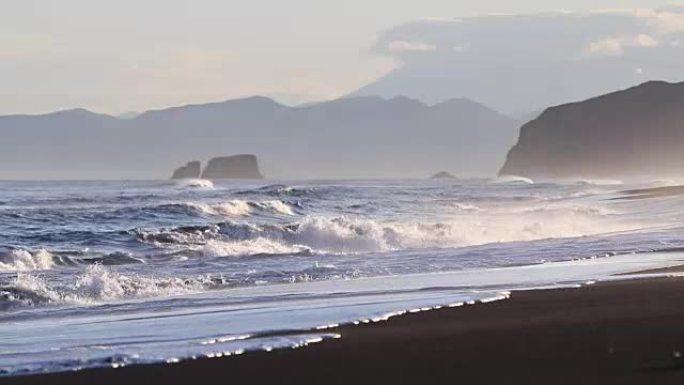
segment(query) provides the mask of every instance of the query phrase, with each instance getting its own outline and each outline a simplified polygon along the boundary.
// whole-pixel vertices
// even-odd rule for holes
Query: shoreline
[[[269,352],[250,352],[243,355],[219,358],[204,358],[172,364],[135,365],[117,369],[107,368],[58,373],[0,378],[0,384],[118,384],[218,382],[234,382],[242,384],[293,383],[304,384],[395,383],[484,383],[597,384],[684,383],[684,280],[672,277],[603,282],[579,288],[517,291],[507,300],[407,314],[377,323],[350,325],[327,329],[326,333],[339,333],[343,338],[313,344],[301,349],[286,349]]]

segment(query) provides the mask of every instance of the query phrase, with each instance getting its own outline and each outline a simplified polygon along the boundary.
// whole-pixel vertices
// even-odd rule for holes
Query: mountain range
[[[459,176],[494,175],[517,136],[518,121],[467,99],[454,99],[432,106],[410,98],[353,97],[298,107],[289,107],[262,96],[221,102],[182,106],[117,117],[76,109],[41,115],[13,115],[0,117],[0,179],[148,179],[167,178],[170,170],[189,159],[206,160],[215,156],[236,153],[256,153],[266,175],[277,179],[300,178],[358,178],[425,177],[445,169]]]

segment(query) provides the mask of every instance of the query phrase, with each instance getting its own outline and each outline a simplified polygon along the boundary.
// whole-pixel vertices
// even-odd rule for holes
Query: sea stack
[[[442,171],[435,174],[430,178],[433,179],[458,179],[454,175],[450,173],[445,171]]]
[[[258,161],[255,155],[246,154],[214,158],[210,160],[201,175],[202,179],[262,179],[264,178],[259,169]]]
[[[580,102],[549,108],[538,118],[524,125],[521,129],[518,142],[510,151],[499,175],[513,175],[536,178],[570,178],[579,177],[602,178],[637,178],[641,176],[671,177],[684,175],[684,87],[684,83],[674,84],[655,80],[632,88]]]
[[[201,163],[198,161],[190,161],[186,165],[179,168],[174,171],[171,179],[195,179],[200,177],[201,169]]]

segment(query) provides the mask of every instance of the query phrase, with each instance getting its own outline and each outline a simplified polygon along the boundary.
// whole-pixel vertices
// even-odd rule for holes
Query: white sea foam
[[[214,205],[212,207],[213,214],[216,214],[228,216],[248,216],[251,212],[251,207],[247,201],[239,200],[232,200],[230,201]]]
[[[307,247],[299,245],[292,245],[276,240],[261,237],[251,240],[231,241],[209,240],[200,248],[204,256],[211,257],[235,257],[255,255],[273,255],[298,254],[309,250]]]
[[[608,179],[577,179],[573,181],[578,184],[590,185],[603,186],[609,186],[622,185],[625,183],[624,182],[620,180]]]
[[[330,338],[341,338],[338,333],[324,331],[342,324],[367,324],[406,314],[504,300],[510,297],[510,291],[491,292],[491,287],[505,287],[511,290],[542,288],[571,287],[588,279],[602,279],[612,275],[669,266],[682,256],[668,253],[607,258],[597,262],[563,262],[554,264],[396,276],[389,276],[347,281],[319,281],[296,284],[235,289],[228,295],[224,293],[183,298],[192,305],[142,302],[126,304],[125,309],[108,308],[101,314],[89,314],[85,317],[61,317],[52,322],[42,317],[14,323],[11,332],[14,342],[3,353],[12,360],[5,360],[1,369],[6,374],[71,370],[107,366],[111,367],[158,362],[172,362],[199,357],[222,357],[251,351],[301,347]],[[204,325],[200,328],[187,328],[188,322]],[[44,283],[34,282],[32,287],[45,287]],[[115,288],[114,299],[122,294]],[[226,301],[225,306],[217,305],[217,301]],[[97,294],[101,285],[95,284]]]
[[[457,214],[427,221],[412,219],[387,221],[353,216],[306,216],[295,223],[281,226],[231,223],[224,223],[219,231],[203,231],[185,232],[172,230],[162,234],[145,235],[144,239],[163,244],[189,248],[211,257],[296,254],[309,251],[336,254],[379,252],[407,249],[465,247],[493,243],[528,241],[556,238],[569,238],[641,229],[648,227],[648,223],[623,218],[614,208],[598,205],[543,201],[532,204],[483,206],[475,208],[466,207]]]
[[[253,205],[266,211],[269,211],[275,213],[286,215],[295,215],[292,209],[289,205],[282,201],[278,200],[269,200],[271,201],[256,202],[252,202]]]
[[[25,305],[32,305],[36,302],[62,302],[62,295],[49,287],[46,281],[41,278],[30,273],[20,272],[22,273],[18,273],[11,286],[16,289],[16,293],[20,293],[24,295],[16,295],[9,299],[16,301],[21,302]]]
[[[137,230],[138,237],[143,241],[155,244],[159,246],[167,244],[174,245],[192,245],[203,244],[206,240],[211,238],[218,228],[217,226],[204,229],[198,229],[194,231],[164,230],[144,231],[146,230]]]
[[[164,207],[180,207],[204,216],[244,217],[249,216],[257,212],[280,215],[295,215],[291,206],[284,202],[279,200],[253,201],[235,199],[224,202],[211,204],[200,202],[183,202],[166,205]]]
[[[457,202],[452,205],[457,209],[463,211],[472,211],[477,212],[482,211],[482,209],[476,205],[464,203],[457,203]]]
[[[234,216],[247,216],[256,211],[274,214],[290,215],[294,215],[292,208],[286,203],[279,200],[257,201],[232,200],[227,202],[216,204],[211,206],[210,209],[215,215]]]
[[[200,214],[209,215],[215,215],[216,213],[215,209],[211,206],[209,204],[197,202],[184,202],[177,205],[187,208]]]
[[[214,189],[214,184],[211,180],[201,179],[183,179],[176,182],[178,186],[185,188],[207,189],[209,190]]]
[[[666,179],[650,180],[645,183],[647,186],[652,187],[663,187],[680,186],[684,185],[684,179],[678,179],[680,178],[676,179]]]
[[[7,242],[30,251],[0,254],[0,262],[7,273],[0,274],[0,306],[3,318],[16,326],[7,331],[17,344],[5,346],[1,371],[12,373],[32,368],[43,371],[64,370],[96,366],[119,366],[157,361],[172,362],[193,357],[226,355],[252,349],[274,350],[285,336],[263,339],[263,332],[335,325],[350,322],[380,322],[394,315],[506,298],[487,291],[554,286],[560,281],[577,285],[602,279],[608,274],[665,267],[682,257],[672,252],[660,256],[623,255],[553,264],[560,259],[593,255],[613,255],[637,249],[681,246],[677,233],[622,234],[618,237],[592,237],[580,240],[528,244],[524,242],[458,250],[450,249],[487,243],[575,237],[668,225],[661,212],[673,210],[672,217],[681,218],[682,205],[676,200],[630,201],[613,199],[615,189],[573,184],[528,186],[518,182],[504,185],[422,186],[399,187],[372,182],[318,187],[299,204],[276,189],[251,189],[235,195],[181,191],[156,199],[143,190],[141,199],[106,198],[117,203],[102,215],[90,202],[104,198],[99,188],[93,191],[83,210],[60,211],[57,204],[35,213],[18,207],[21,219],[11,223],[32,237],[15,237],[11,228]],[[75,304],[79,306],[37,312],[13,310],[23,304]],[[44,261],[31,245],[49,245],[60,253]],[[13,218],[13,201],[1,209],[3,218]],[[292,338],[297,346],[320,337]],[[110,258],[111,266],[83,266]],[[70,254],[89,244],[93,251]],[[118,232],[119,224],[139,230]],[[129,264],[131,258],[145,260],[145,264]],[[649,258],[660,258],[668,264],[648,262]],[[170,199],[192,202],[168,204]],[[232,336],[256,336],[243,340]],[[112,306],[81,306],[108,303]],[[123,252],[127,257],[109,257]],[[188,329],[189,323],[203,326]],[[528,266],[503,267],[512,264]]]
[[[526,177],[511,175],[507,175],[499,177],[493,181],[495,182],[493,183],[507,183],[511,184],[515,183],[522,184],[534,184],[534,181],[531,179]]]
[[[53,255],[47,251],[42,249],[35,252],[31,252],[17,249],[19,250],[12,250],[8,253],[6,255],[0,256],[0,272],[24,271],[41,270],[46,270],[50,269],[54,266]]]
[[[284,234],[282,238],[292,244],[306,245],[314,250],[338,253],[349,253],[373,251],[385,251],[401,249],[459,247],[505,242],[528,241],[555,238],[568,238],[631,230],[642,228],[645,224],[620,219],[615,211],[599,206],[571,205],[553,205],[548,204],[535,207],[498,208],[461,215],[449,220],[431,222],[411,220],[386,222],[362,218],[344,217],[306,217],[294,232]]]
[[[296,231],[288,237],[292,241],[309,246],[316,250],[341,253],[350,253],[368,251],[380,251],[389,250],[393,229],[390,227],[386,227],[375,221],[367,219],[343,217],[308,217],[301,223]]]
[[[177,278],[159,278],[139,276],[129,276],[111,271],[100,265],[90,265],[82,273],[74,277],[74,280],[65,284],[50,284],[43,278],[32,273],[22,272],[18,274],[10,286],[15,294],[11,300],[29,305],[35,305],[39,303],[89,305],[130,298],[163,297],[199,292],[204,289],[204,283],[202,279],[188,280]]]
[[[134,297],[151,297],[177,295],[202,290],[201,283],[175,278],[158,278],[135,276],[128,276],[110,271],[99,265],[94,265],[86,268],[85,272],[78,278],[73,287],[73,292],[77,297],[93,301],[103,301]]]

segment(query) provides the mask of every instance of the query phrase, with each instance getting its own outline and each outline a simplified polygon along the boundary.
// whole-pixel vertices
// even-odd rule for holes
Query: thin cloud
[[[675,81],[684,80],[684,56],[681,49],[684,38],[684,8],[669,7],[660,9],[619,9],[584,12],[555,12],[534,14],[490,15],[460,19],[420,20],[403,24],[385,31],[380,35],[374,48],[376,54],[396,60],[401,66],[377,82],[360,90],[357,95],[376,94],[387,97],[405,95],[419,98],[428,103],[435,103],[454,97],[472,98],[505,112],[520,112],[581,99],[637,84],[647,78]]]
[[[590,43],[588,48],[588,52],[592,54],[609,55],[623,55],[624,51],[623,45],[620,39],[612,38],[604,39],[594,42]]]
[[[603,39],[590,43],[587,50],[590,54],[609,55],[622,55],[627,47],[639,47],[646,48],[659,46],[660,42],[652,36],[645,34],[640,34],[633,37],[611,38]]]

